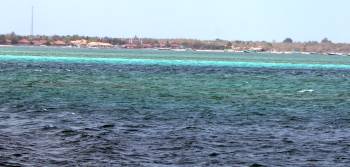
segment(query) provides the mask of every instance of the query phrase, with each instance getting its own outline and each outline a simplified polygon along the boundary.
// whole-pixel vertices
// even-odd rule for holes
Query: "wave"
[[[300,93],[311,93],[315,91],[312,89],[304,89],[297,92]]]

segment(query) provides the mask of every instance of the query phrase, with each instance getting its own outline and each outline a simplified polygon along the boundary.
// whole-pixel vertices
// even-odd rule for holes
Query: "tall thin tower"
[[[31,35],[30,33],[32,39],[34,35],[34,6],[32,6],[31,15],[31,33],[30,31]]]

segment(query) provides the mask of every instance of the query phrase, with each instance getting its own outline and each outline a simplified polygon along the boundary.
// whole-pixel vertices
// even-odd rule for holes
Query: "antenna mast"
[[[33,38],[34,32],[34,6],[32,6],[31,15],[31,35],[30,33],[31,37],[32,38]]]

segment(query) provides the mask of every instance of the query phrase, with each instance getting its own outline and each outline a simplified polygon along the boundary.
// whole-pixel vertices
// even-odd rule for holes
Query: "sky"
[[[345,42],[350,43],[350,0],[0,0],[0,14],[1,18],[0,33],[16,32],[18,34],[26,35],[30,34],[31,7],[34,6],[34,33],[49,35],[74,35],[72,34],[95,36],[123,37],[127,38],[134,36],[156,38],[180,38],[213,39],[267,41],[281,41],[290,36],[295,41],[319,41],[326,37],[335,42]]]

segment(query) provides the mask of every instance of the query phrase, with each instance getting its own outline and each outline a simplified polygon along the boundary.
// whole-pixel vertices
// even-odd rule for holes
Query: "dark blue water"
[[[0,166],[249,166],[253,165],[278,166],[349,166],[350,159],[350,70],[243,68],[206,66],[199,67],[191,66],[173,66],[78,63],[23,62],[19,61],[0,61]]]

